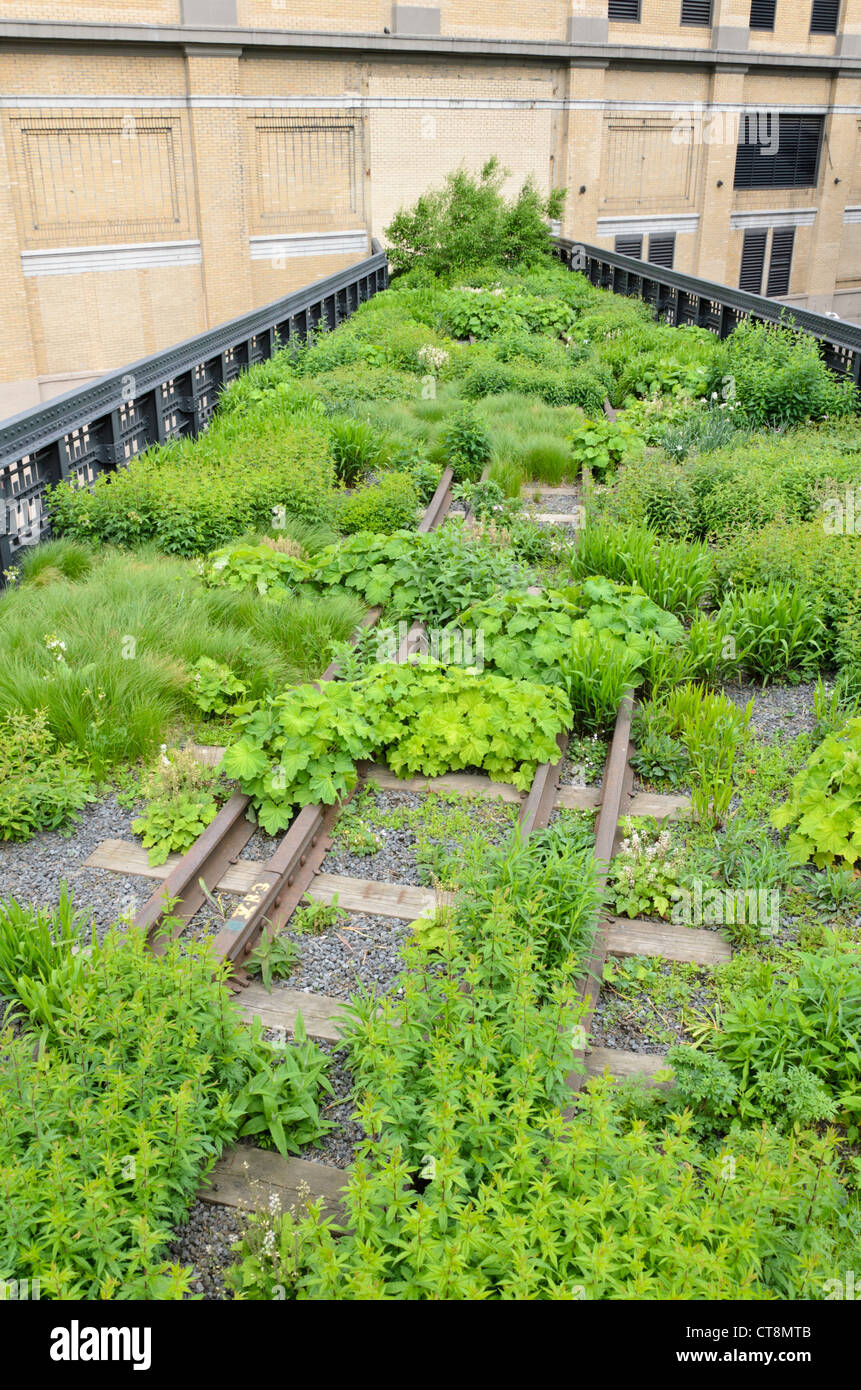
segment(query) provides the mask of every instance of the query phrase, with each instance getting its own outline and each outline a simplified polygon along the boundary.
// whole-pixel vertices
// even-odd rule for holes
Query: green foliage
[[[857,392],[850,378],[839,379],[827,369],[822,360],[820,347],[814,337],[786,326],[777,327],[745,321],[716,350],[709,389],[724,392],[729,382],[734,389],[731,399],[736,400],[752,423],[758,427],[774,425],[783,426],[851,413],[857,409]]]
[[[298,1013],[293,1031],[293,1044],[274,1046],[263,1041],[263,1028],[259,1019],[255,1017],[251,1030],[250,1047],[263,1056],[268,1051],[267,1065],[256,1066],[247,1078],[235,1101],[235,1112],[241,1118],[239,1138],[252,1138],[262,1148],[276,1148],[283,1158],[318,1139],[331,1128],[330,1122],[321,1119],[318,1102],[320,1091],[332,1095],[332,1088],[325,1075],[329,1060],[306,1036],[302,1016]]]
[[[75,951],[67,901],[51,928],[53,952],[47,944],[45,917],[11,903],[0,914],[0,978],[3,990],[17,995],[31,1019],[19,1037],[7,1029],[1,1038],[5,1064],[0,1069],[0,1168],[4,1197],[4,1219],[0,1242],[0,1275],[40,1280],[42,1297],[57,1299],[171,1299],[187,1294],[191,1271],[166,1263],[165,1248],[223,1146],[233,1142],[264,1102],[269,1105],[268,1133],[288,1144],[323,1127],[312,1122],[321,1059],[305,1055],[306,1044],[273,1069],[270,1050],[240,1022],[223,985],[224,971],[200,943],[170,943],[159,957],[150,952],[142,932],[110,933],[101,945],[94,937],[87,953]]]
[[[293,808],[319,802],[331,804],[357,784],[356,761],[383,756],[396,774],[436,776],[448,771],[475,767],[526,788],[538,763],[556,754],[556,737],[571,717],[564,695],[555,689],[428,663],[417,666],[380,665],[355,682],[328,682],[323,688],[301,687],[276,697],[267,708],[237,718],[238,739],[229,746],[221,765],[223,773],[237,779],[254,800],[260,822],[270,834],[289,825]]]
[[[193,671],[194,701],[200,711],[205,714],[223,715],[236,712],[245,703],[248,692],[247,687],[231,670],[226,664],[216,662],[207,657],[200,657]]]
[[[517,584],[530,583],[532,575],[517,563],[512,553],[489,538],[476,538],[462,524],[452,521],[430,533],[397,532],[389,538],[362,532],[321,553],[315,562],[313,576],[316,582],[325,586],[341,585],[360,594],[367,606],[385,606],[387,621],[418,620],[437,628],[451,621],[472,604]]]
[[[766,589],[730,593],[721,606],[719,622],[734,639],[738,662],[744,669],[764,680],[809,678],[823,664],[825,627],[809,598],[785,585],[772,584]]]
[[[712,557],[705,546],[665,542],[652,532],[633,526],[625,527],[600,524],[585,527],[570,560],[571,573],[575,579],[600,574],[621,583],[636,584],[661,608],[680,615],[692,615],[712,585]]]
[[[335,471],[338,481],[351,488],[360,479],[383,464],[387,459],[386,441],[379,436],[370,423],[362,420],[335,416],[329,422]]]
[[[289,422],[259,409],[255,415],[219,415],[206,433],[196,440],[183,440],[147,450],[124,468],[98,477],[90,490],[65,482],[50,490],[48,506],[55,533],[75,539],[129,546],[151,541],[164,553],[191,557],[209,551],[250,530],[266,528],[275,506],[311,520],[328,518],[333,508],[333,471],[325,422],[295,416]]]
[[[793,827],[788,848],[795,863],[811,861],[820,867],[841,861],[852,866],[861,858],[861,718],[850,719],[842,733],[828,735],[811,756],[807,765],[794,779],[790,799],[772,814],[772,824],[779,828]]]
[[[384,472],[375,484],[362,488],[343,501],[338,514],[338,523],[343,533],[370,532],[378,534],[390,534],[400,529],[408,528],[416,520],[419,504],[419,494],[413,478],[406,472]]]
[[[338,905],[338,893],[334,893],[331,903],[310,902],[297,908],[290,920],[290,930],[300,934],[317,935],[337,925],[342,918],[347,915]]]
[[[93,565],[93,552],[89,547],[70,540],[51,540],[21,551],[19,560],[9,575],[11,582],[41,586],[64,580],[74,583],[86,578]]]
[[[71,825],[77,818],[75,813],[94,798],[88,773],[75,763],[66,750],[58,746],[49,728],[46,712],[37,709],[31,713],[14,711],[0,715],[0,840],[24,841],[36,831],[62,829]]]
[[[531,178],[525,182],[516,199],[508,203],[501,191],[506,174],[494,157],[486,162],[477,178],[462,169],[448,175],[442,188],[422,194],[411,211],[401,209],[385,230],[391,264],[396,271],[406,272],[419,267],[427,277],[456,273],[489,263],[516,265],[549,254],[551,247],[547,219],[559,218],[565,192],[556,189],[548,198],[542,197]]]
[[[467,408],[459,412],[452,420],[442,436],[447,460],[452,468],[455,479],[459,481],[476,481],[491,456],[491,444],[489,435],[483,423],[472,410]]]
[[[299,960],[299,952],[295,943],[284,937],[265,930],[253,952],[246,962],[246,968],[252,976],[260,976],[265,989],[270,993],[273,980],[290,978],[294,972]]]
[[[670,834],[665,829],[659,832],[655,824],[642,823],[632,818],[624,818],[625,837],[611,863],[608,891],[616,913],[634,918],[653,915],[667,919],[670,915],[674,891],[680,883],[680,859],[678,853],[670,853]]]
[[[184,793],[171,798],[153,801],[148,804],[144,813],[132,822],[132,831],[140,836],[144,847],[149,850],[149,864],[154,865],[163,864],[171,853],[183,853],[192,845],[214,819],[218,810],[218,805],[214,798],[200,793]]]
[[[709,692],[704,686],[688,682],[665,693],[644,710],[638,723],[638,731],[646,730],[649,734],[679,739],[685,748],[690,769],[693,811],[698,820],[708,823],[720,823],[728,811],[734,791],[733,777],[737,754],[748,743],[749,724],[753,707],[752,700],[743,711],[726,696]]]
[[[855,1126],[861,1105],[861,972],[857,947],[844,946],[831,939],[823,952],[798,952],[790,963],[762,961],[752,963],[743,987],[734,991],[732,1003],[719,1014],[716,1028],[705,1035],[705,1055],[717,1061],[704,1061],[688,1049],[671,1054],[683,1100],[714,1122],[735,1113],[746,1121],[805,1127],[843,1112]]]
[[[310,563],[300,554],[277,549],[273,543],[264,541],[259,544],[233,544],[211,553],[202,568],[202,578],[208,587],[225,587],[236,590],[253,589],[261,596],[265,596],[273,587],[283,587],[308,577]]]
[[[582,468],[587,469],[600,480],[623,463],[634,462],[643,455],[643,441],[626,421],[613,422],[608,419],[600,418],[586,423],[571,436],[571,449],[574,462]]]
[[[586,728],[602,728],[614,720],[622,695],[639,681],[637,673],[648,644],[644,637],[649,631],[661,640],[671,640],[681,633],[681,626],[637,591],[597,578],[565,591],[547,590],[536,596],[517,589],[471,607],[460,620],[484,634],[484,660],[490,665],[516,679],[537,679],[544,684],[563,686],[575,715]]]

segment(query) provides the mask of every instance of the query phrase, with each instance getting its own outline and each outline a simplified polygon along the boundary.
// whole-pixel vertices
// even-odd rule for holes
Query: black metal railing
[[[810,334],[819,342],[826,365],[835,372],[848,374],[861,387],[861,327],[821,314],[785,305],[777,301],[659,267],[653,264],[562,237],[554,239],[557,253],[572,269],[581,271],[594,284],[623,295],[635,296],[654,306],[657,316],[674,325],[697,325],[725,338],[744,320],[774,324],[781,323]]]
[[[0,581],[22,547],[35,544],[49,535],[50,523],[43,501],[46,487],[71,478],[84,487],[98,476],[124,466],[151,445],[186,436],[195,436],[207,426],[215,409],[219,391],[249,367],[263,361],[291,341],[302,340],[320,323],[331,329],[351,315],[360,304],[388,285],[388,258],[375,240],[372,255],[355,265],[308,286],[284,298],[107,375],[90,384],[0,422]]]

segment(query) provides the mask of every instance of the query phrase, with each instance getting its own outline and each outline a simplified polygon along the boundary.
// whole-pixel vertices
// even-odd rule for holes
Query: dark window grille
[[[620,22],[640,22],[640,0],[609,0],[608,14],[609,20]]]
[[[739,288],[749,293],[761,294],[768,231],[746,230],[744,236],[739,284]]]
[[[648,259],[650,263],[672,270],[674,262],[675,234],[669,234],[651,235],[649,239],[649,248]]]
[[[624,235],[615,237],[615,251],[619,254],[624,255],[638,259],[642,259],[643,236],[626,236]]]
[[[776,0],[751,0],[750,28],[761,30],[775,30]]]
[[[682,0],[681,25],[710,27],[712,20],[712,0]]]
[[[810,33],[836,34],[840,9],[840,0],[813,0]]]
[[[817,182],[818,165],[823,129],[823,117],[817,116],[780,115],[771,119],[771,139],[763,139],[755,124],[741,119],[734,183],[735,188],[775,188],[814,187]]]
[[[773,233],[771,253],[766,293],[770,297],[786,296],[789,292],[795,233],[795,228],[776,228]]]

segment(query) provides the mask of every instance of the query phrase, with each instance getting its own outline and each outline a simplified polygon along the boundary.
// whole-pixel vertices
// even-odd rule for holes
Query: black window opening
[[[769,270],[766,291],[767,296],[772,297],[786,296],[789,292],[795,232],[795,228],[775,228],[773,232]]]
[[[681,25],[709,27],[712,22],[712,0],[682,0]]]
[[[649,240],[648,262],[665,268],[672,269],[674,264],[675,234],[669,234],[651,235]]]
[[[623,236],[615,237],[615,249],[616,253],[642,260],[643,236]]]
[[[840,7],[840,0],[813,0],[810,33],[829,34],[836,34],[838,26]]]
[[[608,15],[610,21],[625,22],[640,22],[640,0],[609,0]]]
[[[775,25],[777,0],[751,0],[750,29],[774,31]]]
[[[766,117],[761,113],[751,119],[743,116],[740,121],[734,187],[738,189],[812,187],[817,184],[819,156],[822,140],[824,117],[817,116],[780,115],[776,113]]]
[[[768,297],[781,297],[789,294],[795,232],[795,228],[775,228],[772,234],[770,258],[765,292]],[[739,283],[739,288],[749,293],[762,295],[769,234],[768,230],[746,230],[744,236]]]

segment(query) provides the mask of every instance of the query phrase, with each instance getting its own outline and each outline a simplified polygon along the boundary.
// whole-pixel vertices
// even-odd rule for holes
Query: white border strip
[[[283,234],[250,237],[250,257],[253,261],[276,260],[286,257],[290,258],[319,255],[333,255],[354,254],[361,257],[369,254],[369,243],[368,234],[364,229],[334,232]]]
[[[113,94],[47,95],[16,95],[0,97],[0,109],[16,111],[39,110],[75,111],[80,110],[113,110],[228,109],[253,111],[302,109],[375,110],[381,109],[572,110],[580,109],[625,112],[663,112],[680,119],[686,115],[697,121],[716,113],[773,113],[777,115],[802,114],[810,115],[861,114],[861,105],[817,103],[726,103],[651,101],[632,99],[453,97],[427,97],[371,96],[350,92],[337,95],[256,96],[239,95],[150,96]]]
[[[696,233],[699,221],[699,214],[668,214],[651,216],[606,217],[597,219],[597,234],[599,238],[664,232],[668,233],[685,234]]]
[[[812,208],[797,210],[751,211],[733,211],[730,217],[730,230],[754,229],[766,229],[777,226],[784,227],[800,227],[813,226],[819,209]]]
[[[73,247],[21,252],[23,274],[28,277],[51,275],[63,275],[109,271],[197,265],[202,263],[201,241],[195,240],[86,247]]]

